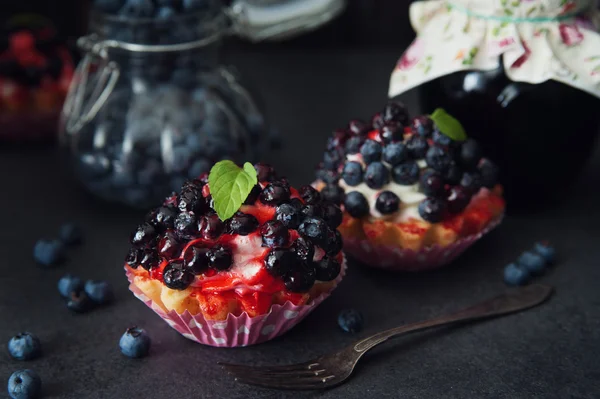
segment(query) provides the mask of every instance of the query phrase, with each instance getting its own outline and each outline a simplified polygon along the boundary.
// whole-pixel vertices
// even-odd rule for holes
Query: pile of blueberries
[[[173,191],[178,190],[185,181],[208,171],[214,162],[224,159],[251,159],[258,150],[263,125],[261,116],[245,115],[259,121],[252,128],[233,112],[233,108],[220,92],[209,87],[197,87],[190,92],[172,85],[161,85],[135,95],[127,89],[112,94],[95,122],[89,124],[72,139],[76,146],[73,153],[76,171],[84,185],[93,193],[110,201],[123,202],[131,206],[149,208]]]
[[[273,275],[283,280],[288,290],[295,292],[307,292],[316,281],[332,281],[340,273],[341,265],[335,258],[342,248],[342,238],[337,228],[342,220],[342,213],[339,207],[321,199],[320,193],[310,186],[305,186],[298,190],[305,203],[297,199],[290,199],[290,186],[286,179],[277,177],[272,167],[264,164],[255,164],[259,181],[267,184],[264,190],[257,184],[244,202],[247,206],[258,202],[276,208],[275,218],[260,225],[255,216],[239,211],[225,222],[221,221],[212,208],[212,197],[203,197],[203,189],[207,181],[207,176],[186,182],[179,193],[170,197],[159,207],[150,212],[145,222],[134,231],[131,238],[132,247],[125,262],[133,268],[142,267],[147,270],[158,267],[164,259],[169,262],[163,271],[163,281],[168,288],[183,290],[188,287],[197,275],[211,269],[218,271],[230,269],[233,260],[232,251],[226,244],[217,244],[209,248],[191,246],[181,255],[182,249],[188,241],[199,238],[213,242],[223,234],[244,236],[258,230],[262,238],[262,245],[271,249],[264,261],[266,269]],[[320,262],[312,262],[316,245],[327,253]],[[290,242],[292,229],[298,231],[300,236],[294,243]]]
[[[440,132],[433,121],[427,116],[420,116],[410,119],[404,104],[390,101],[382,111],[374,115],[370,123],[352,119],[346,128],[336,130],[327,143],[327,149],[316,176],[327,184],[323,191],[323,195],[338,203],[343,203],[346,211],[357,219],[370,213],[369,204],[363,193],[356,191],[345,192],[337,185],[341,178],[348,186],[355,187],[363,183],[373,190],[383,189],[390,182],[406,186],[418,185],[420,191],[427,196],[419,205],[418,210],[424,220],[434,223],[441,221],[448,213],[460,213],[469,203],[472,196],[482,187],[492,188],[496,184],[498,173],[497,167],[490,161],[482,157],[481,147],[474,140],[456,141]],[[375,206],[381,214],[392,214],[399,210],[401,200],[394,192],[385,190],[379,193]],[[356,161],[347,161],[347,155],[360,154],[367,167]],[[419,164],[423,160],[427,167],[422,169]],[[412,134],[406,134],[409,127]]]
[[[41,239],[36,242],[34,246],[33,253],[34,260],[41,266],[47,268],[53,267],[63,262],[66,258],[67,247],[72,247],[81,244],[82,240],[82,231],[78,225],[71,223],[66,223],[59,228],[59,239]]]
[[[508,264],[504,270],[504,280],[506,284],[515,286],[528,284],[534,276],[538,276],[544,273],[548,266],[554,263],[556,259],[556,250],[546,242],[536,242],[532,250],[523,252],[517,259],[516,262]]]

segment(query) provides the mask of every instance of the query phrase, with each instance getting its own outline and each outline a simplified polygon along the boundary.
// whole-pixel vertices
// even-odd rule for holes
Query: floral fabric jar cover
[[[462,70],[493,70],[502,62],[510,80],[537,84],[552,79],[585,91],[600,98],[600,15],[591,1],[585,0],[432,0],[414,2],[410,7],[410,20],[418,36],[402,56],[392,74],[388,94],[393,97],[430,80]]]

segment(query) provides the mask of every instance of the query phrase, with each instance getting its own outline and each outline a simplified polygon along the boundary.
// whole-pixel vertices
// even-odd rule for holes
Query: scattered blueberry
[[[389,144],[384,148],[383,153],[383,160],[389,164],[395,166],[407,160],[408,156],[408,151],[403,143],[393,143]]]
[[[389,171],[385,165],[381,162],[373,162],[367,166],[364,175],[364,180],[368,187],[375,189],[379,189],[389,183],[390,179],[390,175]]]
[[[99,305],[102,305],[110,303],[114,297],[111,285],[107,281],[103,281],[87,280],[84,287],[84,290],[88,297],[95,303]]]
[[[137,327],[132,327],[127,329],[120,339],[119,344],[120,349],[123,354],[131,358],[139,358],[144,357],[148,354],[151,345],[151,341],[148,335],[144,329]]]
[[[346,194],[344,201],[344,207],[346,211],[353,217],[358,218],[365,216],[369,213],[369,204],[367,200],[362,193],[357,191],[353,191]]]
[[[387,214],[391,214],[395,212],[399,209],[400,201],[399,197],[391,191],[382,191],[378,196],[376,200],[375,206],[378,211],[382,214],[386,215]]]
[[[504,272],[504,280],[506,284],[514,286],[524,285],[528,282],[530,278],[530,274],[526,269],[521,267],[514,263],[510,263],[505,267]]]
[[[58,240],[40,240],[35,243],[33,254],[35,260],[40,264],[47,267],[54,266],[58,264],[65,259],[65,248],[62,242]]]
[[[545,269],[546,265],[546,261],[542,256],[535,252],[530,251],[526,251],[520,255],[516,262],[520,266],[525,269],[532,274],[541,274]]]
[[[82,280],[78,277],[74,276],[70,274],[65,274],[58,282],[58,290],[61,296],[68,298],[72,292],[79,292],[84,288],[84,284]]]
[[[417,159],[421,159],[425,157],[428,147],[427,141],[424,137],[417,135],[412,135],[406,142],[406,146],[412,158]]]
[[[35,371],[27,369],[14,372],[10,377],[8,381],[8,390],[9,396],[13,399],[33,399],[38,398],[41,392],[41,388],[42,384],[41,379]]]
[[[59,232],[59,237],[62,242],[66,245],[79,245],[82,241],[83,235],[80,227],[75,224],[69,223],[70,224],[65,224],[60,227]]]
[[[28,332],[24,332],[18,334],[10,339],[8,343],[8,349],[10,356],[17,360],[31,360],[40,356],[41,352],[41,345],[39,339],[34,335]]]
[[[358,162],[352,161],[346,163],[343,169],[342,173],[342,177],[345,182],[350,186],[356,186],[362,183],[363,177],[363,172],[362,165]]]
[[[363,145],[360,152],[363,158],[363,161],[367,164],[372,163],[370,162],[380,161],[382,153],[382,148],[381,144],[373,140],[367,139]]]
[[[541,256],[547,261],[545,262],[551,263],[555,261],[556,253],[556,252],[555,248],[549,245],[548,243],[544,242],[537,242],[534,246],[534,251]]]
[[[418,209],[420,216],[425,220],[431,223],[436,223],[441,222],[443,218],[446,210],[446,203],[441,199],[433,197],[428,197],[419,203]]]
[[[452,162],[452,158],[449,152],[444,148],[438,145],[432,145],[427,151],[425,158],[428,166],[433,169],[441,173],[445,172]]]
[[[392,178],[395,183],[402,185],[411,185],[416,184],[419,180],[420,173],[420,169],[416,162],[412,161],[409,161],[393,167],[392,172]]]
[[[260,231],[262,238],[262,246],[273,248],[286,246],[289,240],[289,232],[287,227],[281,222],[277,220],[268,221],[261,226]]]
[[[341,311],[338,316],[338,324],[343,331],[350,333],[356,333],[362,330],[363,326],[363,317],[361,313],[356,310],[352,309],[347,309]]]
[[[89,311],[93,307],[93,303],[84,290],[74,291],[70,293],[67,299],[67,308],[77,313],[83,313]]]

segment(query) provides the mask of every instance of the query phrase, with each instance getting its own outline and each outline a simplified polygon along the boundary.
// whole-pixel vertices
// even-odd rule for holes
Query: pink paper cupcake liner
[[[315,298],[310,304],[297,306],[288,301],[282,305],[274,304],[268,314],[252,317],[245,312],[238,316],[228,315],[227,319],[222,321],[206,320],[201,313],[193,315],[186,311],[182,314],[172,311],[166,312],[149,298],[138,288],[133,283],[133,273],[126,267],[126,274],[130,283],[129,288],[137,298],[141,300],[173,328],[185,337],[202,344],[218,347],[238,347],[258,344],[272,339],[288,331],[306,317],[309,313],[329,296],[342,279],[346,271],[346,261],[344,257],[340,274],[334,281],[334,285],[330,291]]]
[[[366,265],[377,268],[393,271],[403,271],[412,272],[430,270],[442,267],[450,263],[464,252],[468,248],[484,235],[501,223],[503,216],[500,216],[480,232],[460,239],[452,244],[443,247],[436,244],[417,251],[410,249],[404,249],[392,246],[378,245],[374,245],[368,241],[352,238],[344,238],[344,251]]]

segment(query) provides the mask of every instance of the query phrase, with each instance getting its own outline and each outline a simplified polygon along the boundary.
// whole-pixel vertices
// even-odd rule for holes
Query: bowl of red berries
[[[170,325],[187,338],[207,345],[227,347],[252,345],[272,339],[284,333],[301,321],[335,289],[345,273],[342,236],[337,229],[342,220],[341,208],[325,200],[310,186],[304,186],[297,190],[268,165],[247,163],[241,168],[231,161],[222,161],[215,164],[208,175],[186,182],[180,191],[167,198],[162,205],[151,211],[144,222],[131,234],[131,246],[125,267],[131,291]]]

